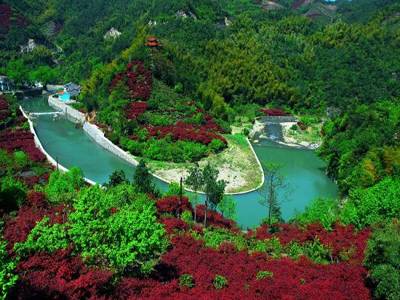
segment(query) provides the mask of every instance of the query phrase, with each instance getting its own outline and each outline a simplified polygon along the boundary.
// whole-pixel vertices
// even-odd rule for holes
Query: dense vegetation
[[[233,216],[229,201],[222,199],[219,205],[193,207],[174,191],[163,198],[155,191],[144,170],[131,186],[122,175],[116,174],[106,190],[86,186],[78,169],[66,174],[51,170],[42,154],[35,146],[27,124],[18,112],[15,99],[0,96],[0,209],[4,219],[3,233],[4,239],[0,239],[1,297],[71,298],[76,299],[95,297],[114,298],[216,297],[235,298],[323,298],[398,299],[400,287],[398,254],[399,250],[400,180],[400,5],[393,0],[336,0],[337,11],[323,1],[276,1],[276,7],[265,1],[236,0],[232,1],[125,1],[6,0],[0,4],[0,73],[9,76],[18,87],[36,82],[49,83],[79,82],[83,87],[77,108],[93,114],[110,139],[135,155],[155,160],[179,162],[193,162],[227,147],[223,133],[230,132],[230,125],[242,125],[252,121],[262,110],[279,107],[290,113],[312,115],[315,119],[324,121],[320,154],[328,163],[327,172],[338,184],[344,200],[316,200],[289,224],[270,223],[245,234],[213,210],[217,208]],[[155,35],[162,46],[153,48],[145,46],[146,38]],[[28,45],[28,39],[34,39],[37,47],[21,54],[20,46]],[[104,38],[111,26],[122,32],[118,38]],[[200,225],[207,218],[208,227]]]

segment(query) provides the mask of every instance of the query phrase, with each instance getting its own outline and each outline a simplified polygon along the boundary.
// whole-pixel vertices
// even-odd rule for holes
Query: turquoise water
[[[124,170],[128,177],[132,179],[135,167],[97,145],[81,128],[76,128],[75,124],[62,118],[55,119],[51,116],[41,116],[33,120],[38,136],[47,152],[56,159],[59,163],[68,168],[75,166],[80,167],[86,177],[101,184],[107,181],[114,170]],[[310,201],[318,197],[337,197],[337,187],[324,173],[325,164],[313,151],[291,148],[266,140],[254,145],[254,149],[260,160],[265,163],[276,163],[282,166],[281,171],[288,186],[287,190],[279,193],[282,215],[286,221],[294,216],[297,212],[301,212]],[[259,200],[262,196],[258,191],[247,194],[232,196],[237,206],[237,222],[244,228],[256,227],[267,214],[267,209],[259,204]],[[47,99],[40,98],[36,99],[25,100],[22,105],[28,112],[44,112],[53,111],[47,104]],[[157,186],[162,190],[167,190],[167,185],[156,178],[154,180]]]
[[[70,94],[66,92],[62,93],[64,94],[59,95],[59,99],[63,102],[67,102],[70,101]]]

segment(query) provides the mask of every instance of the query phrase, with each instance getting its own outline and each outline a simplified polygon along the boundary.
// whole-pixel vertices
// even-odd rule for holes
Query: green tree
[[[120,184],[127,183],[128,183],[128,179],[127,179],[124,171],[122,170],[116,170],[110,175],[108,183],[106,183],[106,186],[109,187],[114,187]]]
[[[400,224],[398,220],[395,220],[375,229],[372,236],[368,242],[366,254],[365,265],[369,270],[371,279],[374,286],[374,295],[376,299],[400,299],[400,293]]]
[[[284,177],[280,173],[281,171],[279,166],[274,164],[269,164],[271,165],[263,166],[266,174],[265,184],[259,191],[262,197],[259,201],[259,203],[267,208],[267,221],[269,225],[271,225],[276,222],[282,221],[281,213],[280,208],[280,201],[278,197],[278,193],[279,191],[287,189],[287,185],[284,180]]]
[[[163,225],[158,222],[154,203],[143,194],[137,193],[132,185],[121,185],[105,191],[97,186],[88,188],[81,191],[74,205],[74,211],[70,214],[68,223],[69,227],[68,233],[77,249],[91,263],[97,264],[103,262],[115,268],[121,272],[137,271],[146,274],[150,272],[158,261],[161,254],[165,251],[168,244]]]
[[[49,201],[55,203],[72,202],[77,194],[79,189],[84,186],[84,182],[83,175],[82,171],[78,168],[73,167],[68,172],[64,173],[60,171],[55,171],[50,175],[49,182],[45,189],[48,196]]]
[[[235,220],[237,216],[236,211],[236,203],[232,197],[228,196],[224,196],[220,203],[219,203],[217,207],[221,212],[224,217],[230,219]]]
[[[102,267],[115,269],[119,274],[127,273],[136,274],[148,274],[158,262],[160,257],[166,250],[169,244],[164,227],[158,222],[155,204],[144,194],[138,192],[131,184],[122,184],[104,189],[97,185],[85,188],[80,191],[73,204],[73,208],[65,224],[49,224],[49,219],[45,218],[36,225],[28,236],[26,242],[15,244],[15,251],[19,254],[24,256],[39,251],[51,252],[65,248],[72,243],[77,253],[81,255],[87,263]]]
[[[388,219],[395,218],[400,215],[400,204],[398,200],[400,197],[400,179],[392,178],[388,177],[372,187],[365,189],[361,189],[361,188],[351,191],[349,197],[340,213],[340,218],[343,223],[348,224],[353,224],[357,227],[360,228],[382,222],[384,222]]]
[[[18,85],[20,85],[25,82],[28,78],[29,70],[26,65],[24,61],[22,59],[18,59],[16,60],[12,60],[8,62],[6,69],[6,74]]]
[[[203,187],[204,183],[204,179],[202,175],[202,172],[197,162],[196,164],[195,162],[194,166],[189,169],[189,175],[186,177],[185,182],[186,185],[193,190],[194,194],[193,195],[190,199],[194,210],[194,218],[195,222],[197,220],[196,207],[198,205],[199,201],[199,196],[197,192]]]
[[[57,82],[60,75],[57,69],[52,68],[48,66],[39,66],[39,67],[35,69],[29,73],[29,80],[32,82],[40,82],[42,83],[45,88],[47,84],[51,83],[55,83]]]
[[[65,229],[65,224],[57,224],[49,225],[49,217],[45,217],[40,221],[36,225],[29,234],[25,242],[15,244],[14,249],[17,254],[24,257],[35,254],[37,252],[46,252],[51,253],[54,251],[67,248],[69,244],[67,237],[67,232]]]
[[[142,158],[139,163],[135,170],[134,179],[134,183],[138,189],[140,191],[144,193],[154,194],[158,194],[152,180],[152,176],[149,171],[149,170],[146,165],[144,160]]]
[[[205,201],[205,205],[204,226],[208,225],[207,224],[207,211],[209,205],[214,211],[217,206],[221,201],[223,197],[226,184],[223,180],[218,180],[219,171],[214,167],[209,164],[207,164],[202,171],[202,175],[204,184],[204,191],[206,196]]]
[[[305,211],[294,218],[294,221],[301,225],[305,225],[314,223],[319,222],[323,225],[325,229],[329,230],[332,229],[332,225],[339,219],[339,213],[338,200],[330,199],[316,198],[318,199],[313,200],[310,205],[306,207]]]

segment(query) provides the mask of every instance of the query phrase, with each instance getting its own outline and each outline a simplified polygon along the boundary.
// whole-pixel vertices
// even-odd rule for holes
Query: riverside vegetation
[[[279,108],[294,115],[311,116],[290,129],[314,140],[319,121],[325,121],[319,133],[323,143],[317,151],[328,163],[327,172],[338,184],[342,199],[316,199],[304,212],[287,223],[277,222],[279,209],[273,208],[275,215],[253,230],[244,233],[215,210],[229,211],[229,199],[221,206],[191,205],[180,188],[172,187],[165,196],[156,192],[148,180],[131,184],[114,176],[107,189],[85,186],[77,169],[63,175],[51,168],[34,145],[33,138],[12,97],[0,96],[0,190],[2,217],[2,238],[0,242],[0,296],[4,299],[173,298],[355,299],[398,299],[400,287],[399,251],[400,183],[400,64],[400,7],[397,1],[359,0],[326,3],[322,1],[276,1],[275,9],[267,2],[245,0],[231,1],[90,1],[51,1],[7,0],[0,3],[0,72],[10,77],[17,86],[38,81],[46,83],[80,82],[83,88],[76,108],[92,113],[109,138],[134,154],[145,158],[150,168],[191,164],[188,168],[205,159],[224,161],[223,154],[229,150],[231,128],[240,128],[241,140],[248,132],[248,125],[266,109]],[[27,44],[30,37],[38,44],[31,52],[20,53],[20,46]],[[116,39],[103,38],[111,26],[123,33]],[[160,46],[152,48],[145,45],[148,36],[156,36]]]

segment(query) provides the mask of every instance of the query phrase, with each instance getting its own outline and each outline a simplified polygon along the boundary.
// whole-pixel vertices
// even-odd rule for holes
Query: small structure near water
[[[11,80],[6,76],[0,75],[0,91],[3,92],[8,92],[13,90],[14,86]]]
[[[72,83],[68,83],[64,85],[64,91],[70,95],[72,97],[78,96],[80,94],[81,88],[79,85]]]

